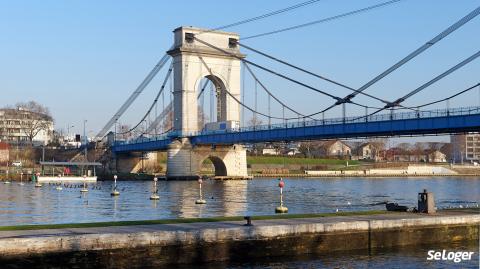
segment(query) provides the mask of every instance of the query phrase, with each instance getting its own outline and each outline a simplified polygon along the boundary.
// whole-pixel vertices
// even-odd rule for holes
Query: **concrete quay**
[[[254,226],[244,226],[245,222],[233,221],[161,224],[88,228],[0,231],[0,264],[28,265],[33,269],[37,264],[66,265],[80,262],[104,267],[123,268],[140,268],[182,263],[187,264],[226,260],[237,261],[266,257],[307,254],[312,253],[326,253],[334,251],[398,247],[409,245],[476,241],[478,245],[480,218],[479,210],[448,210],[432,215],[409,213],[388,213],[384,214],[285,219],[252,220]]]

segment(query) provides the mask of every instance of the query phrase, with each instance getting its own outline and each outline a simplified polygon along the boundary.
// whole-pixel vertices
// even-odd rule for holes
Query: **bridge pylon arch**
[[[227,177],[247,177],[246,154],[245,148],[240,145],[192,145],[187,137],[201,130],[204,126],[199,126],[198,115],[197,89],[203,78],[209,79],[217,89],[217,122],[236,122],[238,127],[240,120],[240,106],[234,98],[241,100],[241,58],[245,57],[240,51],[235,41],[239,39],[239,34],[220,31],[214,31],[192,27],[180,27],[174,30],[174,47],[167,52],[173,59],[173,130],[180,138],[173,142],[168,148],[167,169],[167,178],[176,178],[183,179],[196,178],[200,175],[201,162],[210,155],[226,167],[221,174]],[[195,40],[194,36],[210,44],[229,52],[229,55],[210,47]]]

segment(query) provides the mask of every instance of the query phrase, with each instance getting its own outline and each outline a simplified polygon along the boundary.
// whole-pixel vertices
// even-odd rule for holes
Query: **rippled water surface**
[[[81,195],[79,186],[70,186],[58,192],[53,185],[45,184],[40,188],[35,188],[30,182],[22,186],[15,182],[8,184],[0,183],[0,225],[35,224],[154,219],[220,216],[253,215],[273,214],[279,200],[278,179],[255,179],[247,181],[218,181],[210,180],[204,181],[203,190],[207,205],[196,205],[195,201],[198,197],[198,183],[194,181],[159,181],[159,189],[160,201],[149,201],[153,183],[148,181],[118,181],[118,188],[122,194],[118,197],[110,197],[112,182],[100,182],[89,185],[90,192]],[[480,201],[480,179],[471,177],[465,178],[450,177],[446,178],[325,178],[318,179],[304,178],[285,178],[284,198],[285,204],[289,209],[289,213],[306,213],[365,210],[384,209],[384,205],[377,204],[386,201],[392,201],[403,205],[416,206],[417,193],[425,188],[433,192],[438,207],[454,207],[477,206]]]

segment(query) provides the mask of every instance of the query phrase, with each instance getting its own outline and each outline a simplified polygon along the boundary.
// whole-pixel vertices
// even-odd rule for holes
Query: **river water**
[[[31,182],[22,186],[15,182],[8,184],[0,183],[0,225],[41,224],[154,219],[207,217],[217,216],[272,215],[279,202],[278,179],[259,178],[246,181],[225,181],[205,180],[203,186],[203,195],[208,204],[198,205],[194,203],[198,196],[198,183],[194,181],[158,181],[158,190],[160,200],[156,201],[149,200],[153,187],[153,181],[118,181],[119,197],[111,197],[112,182],[108,181],[89,185],[89,193],[80,194],[80,186],[69,186],[58,192],[53,185],[45,184],[40,188],[35,188]],[[381,203],[385,201],[396,202],[402,205],[416,206],[417,193],[425,189],[434,193],[437,208],[460,207],[477,207],[480,202],[480,178],[470,177],[457,177],[403,178],[285,178],[284,201],[290,213],[314,213],[344,211],[382,210],[386,207]]]

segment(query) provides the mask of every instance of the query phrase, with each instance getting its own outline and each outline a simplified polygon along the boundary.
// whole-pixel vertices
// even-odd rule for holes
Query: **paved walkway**
[[[480,211],[474,209],[468,210],[452,210],[442,211],[432,215],[413,213],[393,213],[370,215],[339,216],[308,218],[283,219],[263,220],[255,220],[253,216],[252,224],[255,226],[250,227],[244,226],[245,221],[200,222],[196,223],[162,224],[120,226],[81,228],[43,229],[35,230],[0,231],[0,242],[5,239],[62,236],[104,234],[128,234],[137,233],[162,232],[187,232],[216,229],[227,229],[238,228],[245,229],[278,226],[293,226],[313,224],[333,224],[359,222],[397,221],[399,223],[405,223],[409,221],[421,222],[422,220],[426,221],[443,222],[448,219],[457,219],[457,217],[468,217],[469,221],[476,221],[480,224]]]

